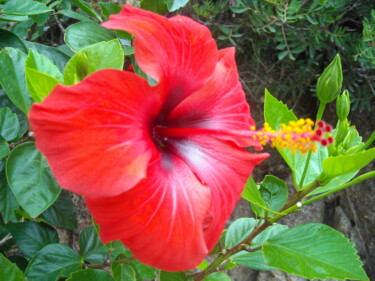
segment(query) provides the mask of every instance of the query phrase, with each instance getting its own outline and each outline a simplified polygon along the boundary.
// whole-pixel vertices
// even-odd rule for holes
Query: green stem
[[[308,168],[312,153],[310,150],[307,157],[301,179],[299,183],[298,188],[299,190],[302,189],[307,172]],[[315,124],[315,129],[316,127],[316,123],[322,119],[323,115],[326,105],[325,103],[320,103],[316,117]]]
[[[323,115],[326,105],[325,103],[320,103],[319,106],[318,111],[317,113],[315,122],[317,122],[321,120],[323,116]]]
[[[339,186],[338,187],[327,192],[319,195],[303,202],[302,204],[305,205],[309,204],[327,196],[334,193],[342,190],[350,186],[358,183],[370,178],[375,177],[375,171],[372,171],[361,175],[354,179],[346,183]]]
[[[296,203],[300,202],[302,198],[315,189],[320,186],[320,182],[317,178],[306,190],[302,191],[296,191],[293,195],[288,201],[281,209],[278,214],[267,220],[258,227],[253,230],[250,235],[245,238],[242,242],[226,251],[218,256],[206,269],[196,275],[196,277],[192,280],[196,281],[200,281],[210,274],[218,270],[218,269],[222,263],[233,255],[241,251],[246,250],[247,245],[251,245],[253,239],[259,234],[274,223],[277,220],[293,211],[297,210],[298,208],[296,205]]]
[[[307,172],[308,168],[312,153],[312,151],[309,151],[306,160],[304,168],[300,182],[298,188],[299,190],[302,189],[304,182]]]

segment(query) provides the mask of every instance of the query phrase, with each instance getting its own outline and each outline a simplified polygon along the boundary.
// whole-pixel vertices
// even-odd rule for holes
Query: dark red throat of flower
[[[306,153],[309,151],[315,152],[317,149],[316,143],[319,143],[323,146],[327,146],[333,143],[334,139],[330,134],[333,128],[322,120],[316,123],[317,127],[314,131],[314,122],[309,119],[300,119],[297,121],[290,121],[287,126],[283,123],[280,130],[275,130],[270,127],[268,123],[264,123],[264,128],[256,131],[254,126],[248,131],[231,131],[229,132],[224,130],[200,128],[185,128],[156,126],[153,131],[153,139],[160,145],[164,147],[169,138],[181,138],[196,135],[210,135],[231,136],[235,135],[239,137],[252,139],[258,141],[261,146],[271,145],[271,147],[286,148],[290,148],[294,154],[297,150],[302,153]]]

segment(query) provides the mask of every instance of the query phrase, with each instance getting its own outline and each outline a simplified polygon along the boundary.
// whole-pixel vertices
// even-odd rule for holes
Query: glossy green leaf
[[[23,22],[29,20],[29,17],[27,16],[11,15],[5,14],[1,14],[0,17],[0,21],[17,22]]]
[[[6,180],[5,173],[3,172],[1,173],[0,182],[0,212],[2,216],[3,221],[6,223],[10,221],[17,221],[17,217],[15,211],[17,211],[19,207],[19,205],[14,196]]]
[[[112,264],[111,269],[114,277],[116,281],[137,281],[135,269],[131,266],[129,264],[119,263],[116,261],[115,260]]]
[[[49,95],[56,85],[60,83],[57,79],[47,74],[41,72],[37,70],[31,68],[25,68],[27,85],[30,94],[35,102],[39,103],[41,102]]]
[[[90,4],[83,0],[69,0],[69,2],[70,2],[78,7],[83,11],[87,13],[89,15],[95,18],[100,21],[102,21],[101,17],[100,16],[95,10],[94,8],[90,6]]]
[[[95,263],[100,263],[104,262],[108,254],[108,250],[101,241],[96,231],[92,225],[82,231],[80,235],[79,243],[80,247],[80,253],[84,260],[88,262]]]
[[[211,274],[203,279],[203,281],[231,281],[231,279],[228,275],[223,272],[215,272]]]
[[[99,2],[99,5],[102,13],[105,18],[106,16],[107,20],[111,14],[118,14],[121,10],[121,6],[117,5],[116,3],[108,2]],[[142,6],[142,3],[141,4]]]
[[[103,270],[95,269],[84,269],[73,272],[70,276],[66,281],[115,281],[115,279],[107,272]]]
[[[240,218],[233,222],[229,227],[226,233],[224,245],[226,246],[224,247],[230,248],[238,244],[244,240],[253,230],[257,223],[257,220],[256,220],[252,218]]]
[[[184,272],[169,272],[161,271],[159,280],[162,281],[188,281],[188,278],[186,277]]]
[[[91,19],[81,14],[68,9],[62,9],[58,11],[61,14],[67,17],[75,19],[81,21],[92,21]]]
[[[26,281],[26,278],[20,269],[13,263],[8,260],[4,255],[0,253],[0,281]]]
[[[262,271],[275,270],[275,268],[267,265],[264,260],[264,258],[261,250],[257,250],[259,251],[252,252],[242,251],[236,254],[231,257],[231,260],[239,265]]]
[[[105,244],[105,247],[111,251],[110,260],[113,261],[120,255],[124,255],[128,251],[124,246],[122,242],[118,240],[117,240]]]
[[[335,177],[326,184],[325,185],[313,190],[310,194],[309,192],[309,196],[313,195],[318,194],[329,191],[336,188],[340,185],[345,183],[352,179],[358,172],[357,170],[356,172],[350,173]]]
[[[156,279],[156,269],[146,265],[136,260],[134,260],[130,263],[137,272],[142,279],[145,280],[152,280]]]
[[[333,156],[326,158],[323,162],[323,171],[328,177],[332,178],[346,174],[355,172],[361,169],[375,159],[375,148],[353,154]]]
[[[12,111],[12,112],[16,113],[18,118],[20,127],[18,135],[19,138],[23,136],[26,132],[28,129],[28,120],[26,115],[13,104],[5,93],[6,92],[2,89],[0,89],[0,107],[9,107]]]
[[[353,244],[339,232],[323,224],[311,223],[307,223],[278,233],[278,235],[271,238],[263,245],[262,249],[265,260],[268,265],[282,270],[288,273],[295,274],[311,279],[325,279],[329,278],[363,280],[369,280],[362,267],[362,264],[357,255]]]
[[[26,222],[8,224],[6,227],[12,235],[21,251],[26,257],[31,258],[38,252],[43,248],[49,244],[55,243],[59,242],[57,231],[47,225],[45,225],[30,221]]]
[[[107,42],[103,42],[96,44],[92,45],[81,50],[75,54],[67,64],[64,73],[64,83],[67,85],[72,85],[77,83],[82,80],[88,75],[92,73],[101,69],[107,69],[109,68],[122,70],[124,62],[124,54],[123,49],[121,45],[117,39]]]
[[[172,12],[178,10],[178,9],[183,7],[190,1],[188,0],[165,0],[165,2],[169,11]]]
[[[65,38],[65,43],[72,49],[76,51],[80,50],[91,45],[105,41],[110,41],[116,38],[113,33],[107,29],[93,22],[80,22],[75,24],[71,25],[66,29]]]
[[[232,256],[231,260],[236,263],[243,266],[258,270],[272,270],[276,269],[266,264],[261,250],[259,250],[254,252],[242,251]],[[270,238],[278,235],[278,233],[287,229],[288,227],[285,225],[278,224],[274,224],[254,238],[253,243],[254,246],[251,248],[255,248],[260,246],[264,243]]]
[[[17,49],[25,53],[27,53],[27,49],[24,43],[23,42],[17,35],[10,31],[4,29],[0,29],[0,49],[2,48],[9,47]]]
[[[297,121],[297,117],[294,115],[293,111],[289,110],[287,106],[280,101],[273,97],[270,92],[266,89],[265,92],[264,110],[264,114],[265,122],[267,122],[270,126],[272,128],[276,130],[281,129],[281,125],[284,124],[288,124],[289,121]]]
[[[27,114],[32,102],[26,86],[24,67],[26,56],[27,55],[17,49],[11,48],[6,48],[0,52],[0,84],[5,91],[10,100],[24,113]]]
[[[10,151],[9,145],[4,141],[5,142],[0,142],[0,159],[2,159],[9,155]]]
[[[260,193],[257,185],[252,177],[249,177],[241,196],[245,199],[251,203],[256,205],[262,208],[266,208],[267,207]]]
[[[78,270],[82,268],[83,262],[82,258],[77,254],[74,250],[67,246],[62,244],[50,244],[45,247],[34,256],[30,262],[24,274],[27,276],[28,281],[47,281],[56,280],[58,276],[63,276],[67,277],[73,272]]]
[[[167,6],[165,2],[165,0],[142,0],[140,4],[140,7],[143,9],[147,10],[163,15],[168,11]]]
[[[36,50],[38,53],[43,55],[49,59],[53,64],[57,66],[60,72],[63,72],[64,69],[66,64],[70,58],[71,57],[64,52],[63,52],[58,49],[44,45],[32,42],[26,41],[25,40],[26,46],[30,49]]]
[[[10,154],[6,164],[6,171],[8,182],[15,197],[24,210],[29,213],[31,217],[35,217],[39,215],[49,207],[57,198],[60,194],[61,190],[51,172],[45,159],[36,148],[33,142],[28,142],[17,146]]]
[[[19,122],[16,114],[12,112],[9,108],[5,107],[6,108],[0,108],[0,136],[7,141],[10,141],[18,137],[18,135],[20,128]]]
[[[33,15],[40,14],[53,11],[44,4],[36,1],[30,0],[10,0],[12,1],[7,1],[7,2],[2,8],[2,12],[6,14],[17,15]]]
[[[77,229],[78,224],[77,219],[76,210],[69,192],[64,190],[63,189],[59,196],[52,206],[51,206],[41,215],[44,220],[50,224],[60,227],[73,230]]]
[[[47,74],[53,77],[61,82],[63,82],[63,75],[55,64],[48,58],[44,55],[39,53],[35,50],[31,49],[27,57],[25,67],[36,70],[43,73]]]
[[[263,199],[268,207],[269,208],[274,211],[279,211],[281,208],[286,202],[288,198],[288,189],[284,181],[274,176],[269,175],[268,174],[260,184],[260,188],[259,191],[262,196]]]
[[[46,24],[50,17],[50,13],[46,12],[48,13],[44,13],[35,15],[31,15],[30,17],[34,23],[36,23],[39,27],[43,27]]]

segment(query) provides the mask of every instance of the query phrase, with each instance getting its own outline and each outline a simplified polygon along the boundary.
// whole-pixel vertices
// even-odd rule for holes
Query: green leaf
[[[29,213],[31,217],[35,217],[39,215],[49,207],[57,198],[60,194],[61,190],[52,174],[44,157],[41,155],[32,142],[28,142],[17,146],[10,154],[6,164],[6,171],[8,182],[15,197],[24,210]]]
[[[140,4],[140,7],[143,9],[147,10],[163,15],[168,11],[166,3],[164,0],[142,0]]]
[[[288,124],[289,121],[297,121],[297,118],[292,111],[287,108],[283,103],[275,98],[266,90],[265,97],[264,113],[265,121],[269,124],[271,128],[277,130],[281,128],[281,124]],[[295,186],[299,185],[307,159],[307,154],[301,154],[298,150],[295,154],[288,148],[281,149],[277,148],[278,151],[293,172],[293,178]],[[324,159],[328,157],[328,151],[326,147],[322,147],[318,145],[318,151],[312,154],[311,157],[306,174],[306,177],[304,181],[304,186],[312,182],[321,174],[322,170],[321,164]]]
[[[231,281],[231,279],[228,275],[223,272],[215,272],[204,278],[203,281]]]
[[[96,44],[92,45],[81,50],[75,54],[67,64],[64,71],[64,83],[67,85],[72,85],[77,83],[82,80],[88,75],[92,73],[101,69],[106,69],[110,68],[122,70],[124,61],[124,54],[123,49],[118,39],[107,42],[103,42]]]
[[[81,14],[68,9],[62,9],[57,12],[67,17],[75,19],[81,21],[92,21],[91,19]]]
[[[27,116],[14,105],[10,100],[7,95],[6,95],[4,90],[0,88],[0,107],[9,107],[12,111],[12,112],[16,113],[19,121],[20,127],[18,135],[19,138],[23,136],[26,132],[28,129],[28,121]]]
[[[26,42],[28,48],[31,49],[35,50],[49,59],[52,63],[56,65],[60,71],[61,72],[63,71],[67,62],[70,58],[70,56],[63,52],[55,48],[33,42],[25,41],[25,44]]]
[[[26,279],[24,275],[20,269],[13,263],[8,260],[4,255],[0,253],[0,281],[26,281]]]
[[[80,22],[75,24],[70,25],[66,30],[65,37],[65,41],[68,46],[72,49],[76,51],[82,49],[91,45],[105,41],[110,41],[116,38],[113,33],[107,29],[93,22]]]
[[[101,241],[96,231],[92,225],[82,231],[80,235],[79,243],[80,247],[80,253],[84,260],[88,262],[95,263],[100,263],[104,262],[108,254],[108,250]]]
[[[332,156],[325,159],[322,164],[324,173],[329,177],[332,178],[346,174],[355,172],[361,169],[375,159],[375,148],[353,154],[346,155]]]
[[[17,211],[19,207],[18,203],[15,198],[6,180],[5,174],[2,172],[0,180],[0,212],[2,216],[4,222],[7,223],[10,221],[17,221],[17,217],[15,211]]]
[[[245,199],[251,203],[256,205],[262,208],[266,208],[267,207],[261,195],[257,186],[257,185],[252,177],[249,177],[241,196]]]
[[[48,244],[56,243],[60,242],[56,230],[55,230],[47,225],[39,224],[35,222],[29,221],[28,222],[16,223],[8,224],[6,227],[16,241],[19,248],[23,254],[27,257],[31,258],[38,252]]]
[[[11,15],[4,14],[0,15],[0,21],[17,22],[23,22],[29,20],[29,18],[28,16],[24,16],[12,15]]]
[[[287,51],[286,49],[285,51],[283,51],[277,54],[277,56],[279,60],[283,60],[289,53],[288,49]]]
[[[5,91],[9,98],[23,113],[27,114],[32,102],[29,94],[26,87],[25,74],[24,67],[26,56],[23,52],[13,48],[7,48],[0,52],[0,84]]]
[[[87,13],[89,15],[95,18],[101,22],[102,20],[100,16],[95,10],[95,9],[90,6],[86,1],[80,0],[69,0],[69,2],[70,2],[78,7],[83,11]]]
[[[6,14],[17,15],[33,15],[40,14],[53,11],[44,4],[36,1],[30,0],[11,0],[6,3],[2,8],[2,12]]]
[[[186,277],[184,272],[169,272],[161,271],[160,274],[159,280],[162,281],[188,281],[188,278]]]
[[[130,264],[135,268],[137,272],[142,279],[142,280],[146,279],[148,280],[152,280],[156,279],[156,269],[152,267],[146,265],[136,260],[132,260]]]
[[[8,107],[4,107],[6,108],[0,108],[0,133],[1,137],[7,141],[9,141],[13,140],[18,137],[18,135],[20,128],[19,122],[16,114],[11,111]]]
[[[118,5],[114,3],[110,2],[109,3],[105,2],[99,2],[99,5],[102,13],[104,17],[105,17],[108,19],[110,15],[114,14],[118,14],[121,10],[121,6]],[[142,4],[141,2],[141,6],[142,8]]]
[[[232,256],[231,260],[236,263],[243,266],[258,270],[272,270],[276,269],[266,264],[263,256],[262,251],[259,250],[254,252],[242,251]],[[254,238],[253,242],[254,246],[252,248],[258,247],[264,243],[270,238],[276,236],[280,232],[285,231],[288,227],[285,225],[278,224],[274,224],[269,227]]]
[[[116,259],[119,255],[123,255],[128,251],[124,246],[122,242],[118,240],[110,242],[106,244],[105,243],[105,247],[111,251],[110,260],[112,261]]]
[[[23,42],[18,36],[13,33],[9,31],[4,29],[0,29],[0,48],[10,47],[13,48],[18,49],[23,52],[26,53],[27,53],[28,50]]]
[[[30,262],[25,272],[26,275],[29,281],[47,281],[56,280],[58,276],[63,276],[68,277],[70,273],[81,269],[83,262],[82,258],[77,254],[74,250],[67,246],[62,244],[50,244],[45,247],[40,251],[36,254]]]
[[[103,270],[95,269],[84,269],[73,272],[70,276],[66,281],[115,281],[115,279],[107,272]]]
[[[266,88],[265,93],[264,110],[264,114],[265,122],[267,122],[270,126],[272,128],[276,130],[281,129],[281,125],[284,124],[288,124],[289,121],[297,121],[297,117],[294,115],[293,111],[289,110],[286,105],[279,101],[271,95],[269,91]]]
[[[310,223],[297,226],[278,233],[278,235],[271,238],[263,245],[262,249],[265,260],[268,265],[282,270],[288,273],[299,275],[309,279],[325,279],[329,278],[363,280],[369,280],[362,268],[362,264],[357,255],[353,244],[339,232],[323,224]]]
[[[26,73],[26,79],[28,89],[34,101],[38,103],[42,102],[45,98],[49,95],[56,85],[60,83],[57,79],[47,74],[46,74],[34,69],[26,67],[25,71]]]
[[[172,12],[178,10],[180,8],[185,6],[189,1],[190,0],[165,0],[165,2],[169,11]]]
[[[42,218],[47,222],[52,225],[69,229],[76,230],[78,225],[76,211],[69,192],[64,190],[63,189],[59,196],[52,206],[49,207],[46,211],[42,213]]]
[[[257,220],[256,220],[252,218],[240,218],[233,222],[229,227],[226,233],[224,245],[226,246],[224,247],[230,248],[238,244],[244,240],[253,230],[257,223]]]
[[[262,196],[263,200],[265,201],[268,207],[269,208],[274,211],[279,211],[281,208],[286,202],[288,198],[288,189],[284,181],[274,176],[269,175],[268,174],[260,184],[260,188],[259,191]]]
[[[135,281],[137,280],[136,276],[136,272],[134,268],[128,264],[119,263],[116,261],[115,260],[112,264],[111,269],[114,277],[116,281]]]
[[[44,55],[39,53],[35,50],[31,49],[26,59],[26,62],[25,67],[30,68],[49,75],[53,77],[61,82],[63,82],[63,76],[56,65],[48,58]]]
[[[10,149],[8,145],[5,141],[3,142],[0,141],[0,159],[2,159],[9,155],[10,151]]]

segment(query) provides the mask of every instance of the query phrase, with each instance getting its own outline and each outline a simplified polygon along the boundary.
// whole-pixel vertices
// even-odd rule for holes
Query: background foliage
[[[263,88],[268,88],[280,98],[297,101],[304,99],[304,95],[313,93],[316,79],[323,69],[334,57],[337,53],[341,54],[345,76],[344,87],[354,94],[351,98],[353,110],[357,109],[371,111],[375,96],[375,2],[370,0],[359,1],[329,0],[302,1],[296,0],[269,0],[265,1],[247,0],[221,0],[217,1],[207,0],[191,1],[193,15],[213,30],[222,46],[236,46],[239,59],[247,63],[242,67],[243,72],[248,74],[245,81],[249,89],[257,95],[263,94]]]

